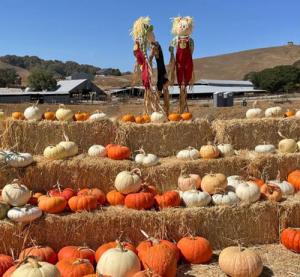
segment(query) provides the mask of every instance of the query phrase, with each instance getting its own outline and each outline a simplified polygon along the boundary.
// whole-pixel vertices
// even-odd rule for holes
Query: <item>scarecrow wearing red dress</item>
[[[173,25],[172,32],[174,36],[169,48],[171,54],[170,69],[171,76],[170,79],[172,84],[174,84],[175,74],[176,69],[177,82],[180,88],[179,108],[179,112],[182,113],[188,111],[187,96],[187,87],[192,86],[194,81],[193,66],[193,59],[192,57],[194,49],[194,42],[191,36],[193,29],[193,19],[190,17],[177,17],[173,19]],[[176,48],[176,54],[173,53]]]

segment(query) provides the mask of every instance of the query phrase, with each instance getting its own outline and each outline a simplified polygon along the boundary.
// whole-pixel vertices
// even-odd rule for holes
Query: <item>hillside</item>
[[[27,77],[29,76],[29,71],[25,69],[15,66],[10,65],[2,62],[0,60],[0,66],[1,70],[3,67],[4,69],[7,68],[11,68],[15,69],[18,75],[22,77],[22,84],[26,84]]]

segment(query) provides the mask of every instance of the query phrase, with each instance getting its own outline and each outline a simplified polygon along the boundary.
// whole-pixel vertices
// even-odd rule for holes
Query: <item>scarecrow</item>
[[[194,81],[193,66],[193,60],[192,56],[194,49],[194,42],[191,36],[193,29],[193,18],[189,17],[177,17],[173,18],[173,23],[172,32],[174,37],[170,45],[169,50],[171,55],[170,66],[170,81],[172,86],[174,84],[175,74],[176,69],[177,81],[180,88],[179,111],[181,113],[188,111],[187,96],[187,87],[192,86]],[[176,53],[173,52],[176,48]]]

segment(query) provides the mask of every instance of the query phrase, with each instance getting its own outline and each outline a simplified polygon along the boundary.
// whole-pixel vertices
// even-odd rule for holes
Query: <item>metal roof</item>
[[[220,80],[204,79],[200,79],[195,82],[195,84],[200,84],[211,85],[209,84],[218,85],[232,85],[249,86],[253,86],[253,83],[250,81],[232,80]]]
[[[54,92],[69,92],[78,86],[88,80],[86,79],[80,79],[78,80],[62,80],[58,82],[57,81],[58,89]]]

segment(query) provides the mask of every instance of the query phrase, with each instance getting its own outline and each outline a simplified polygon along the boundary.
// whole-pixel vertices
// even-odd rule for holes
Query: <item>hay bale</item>
[[[216,136],[216,140],[220,143],[229,143],[233,145],[236,149],[254,149],[256,145],[261,144],[274,144],[276,147],[281,138],[278,134],[279,130],[285,137],[292,138],[297,140],[300,136],[300,119],[282,118],[265,118],[263,119],[244,119],[222,120],[217,120],[213,122],[212,127],[214,131]]]
[[[134,151],[139,149],[142,147],[146,152],[155,154],[162,157],[166,157],[175,155],[179,151],[189,146],[200,148],[202,144],[207,144],[208,141],[213,141],[214,139],[210,123],[206,120],[196,120],[198,121],[186,122],[151,123],[147,124],[119,123],[116,136],[116,143],[130,147]]]
[[[29,152],[33,154],[42,154],[45,148],[50,145],[54,145],[63,140],[63,130],[71,141],[77,142],[80,152],[86,152],[91,145],[96,144],[100,144],[105,145],[114,141],[115,135],[115,128],[114,123],[110,120],[105,120],[97,122],[76,122],[40,121],[36,122],[22,121],[17,121],[8,119],[3,121],[0,128],[2,135],[0,143],[0,148],[5,149],[12,149],[21,152]]]

